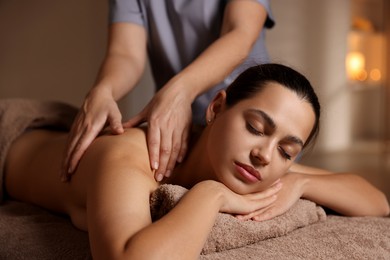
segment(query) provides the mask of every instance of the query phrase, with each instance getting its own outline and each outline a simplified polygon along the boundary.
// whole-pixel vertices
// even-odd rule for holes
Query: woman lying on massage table
[[[196,259],[200,252],[219,212],[231,213],[242,219],[265,220],[284,213],[300,198],[306,198],[347,216],[383,216],[389,213],[388,203],[384,195],[362,178],[351,174],[332,174],[327,171],[295,164],[294,159],[318,134],[320,106],[310,83],[299,73],[283,65],[267,64],[250,68],[241,74],[226,91],[220,91],[209,105],[206,115],[207,125],[200,135],[195,136],[186,161],[177,166],[171,177],[159,183],[155,181],[149,162],[144,128],[129,129],[122,135],[103,135],[96,139],[83,157],[76,173],[68,183],[59,182],[58,175],[67,134],[59,131],[39,130],[28,131],[14,142],[7,157],[5,178],[6,190],[11,198],[35,204],[56,212],[68,214],[76,227],[89,232],[91,250],[94,259]],[[164,182],[183,186],[189,189],[175,208],[159,220],[152,223],[149,206],[149,195]]]

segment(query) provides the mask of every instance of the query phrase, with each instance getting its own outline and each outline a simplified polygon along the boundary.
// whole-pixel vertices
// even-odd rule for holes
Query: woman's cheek
[[[285,175],[287,174],[289,167],[283,167],[282,171],[281,169],[277,174],[274,175],[276,176],[273,176],[274,180],[275,181],[281,178]]]

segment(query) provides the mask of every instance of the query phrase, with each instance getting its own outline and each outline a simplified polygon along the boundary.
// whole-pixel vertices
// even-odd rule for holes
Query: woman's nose
[[[251,150],[251,159],[253,160],[253,164],[256,165],[266,166],[267,165],[271,162],[272,155],[272,151],[271,146],[261,146],[263,147],[258,147]]]

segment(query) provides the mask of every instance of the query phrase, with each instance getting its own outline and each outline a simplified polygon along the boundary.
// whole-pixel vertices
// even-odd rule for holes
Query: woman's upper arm
[[[87,193],[87,215],[89,236],[94,259],[112,259],[120,254],[124,252],[127,243],[133,235],[151,223],[149,200],[150,194],[158,187],[149,168],[147,150],[144,140],[138,141],[145,138],[138,132],[140,137],[135,141],[127,141],[127,133],[120,136],[112,136],[107,138],[99,143],[95,141],[95,147],[90,147],[94,150],[87,155],[85,159],[90,161],[89,169],[94,170],[93,178],[89,178]],[[134,136],[137,132],[132,131]]]
[[[113,259],[119,257],[121,253],[124,253],[128,241],[140,230],[152,223],[150,214],[149,199],[151,188],[150,181],[145,178],[142,173],[134,172],[129,171],[125,173],[112,173],[114,177],[99,178],[95,183],[94,188],[90,189],[88,195],[87,209],[89,237],[94,258],[107,259]]]

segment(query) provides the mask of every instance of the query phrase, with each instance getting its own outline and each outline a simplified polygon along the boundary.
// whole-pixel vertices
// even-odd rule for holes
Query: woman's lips
[[[234,162],[236,169],[240,174],[242,176],[248,181],[252,183],[257,182],[262,180],[261,175],[259,172],[252,167],[248,165],[237,162]]]

